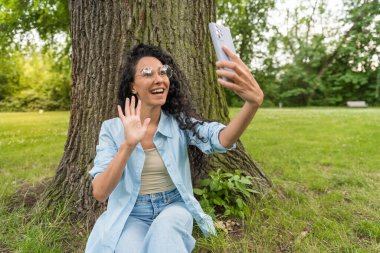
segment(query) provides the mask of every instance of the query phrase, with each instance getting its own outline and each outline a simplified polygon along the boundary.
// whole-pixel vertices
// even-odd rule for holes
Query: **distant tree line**
[[[327,0],[302,1],[294,8],[281,9],[286,18],[284,24],[273,24],[268,21],[268,16],[276,12],[278,4],[275,0],[237,0],[233,1],[217,0],[218,20],[231,28],[237,52],[246,63],[252,62],[252,71],[265,93],[265,106],[339,106],[350,100],[363,100],[372,105],[380,105],[380,70],[379,66],[380,56],[380,6],[378,0],[345,0],[340,12],[333,13],[327,9]],[[68,110],[70,105],[71,74],[68,0],[55,1],[43,0],[28,1],[8,0],[0,0],[0,50],[0,111],[49,110]],[[226,90],[228,105],[233,106],[240,106],[243,102],[234,94]],[[41,45],[35,45],[30,37],[34,34],[40,37]]]
[[[70,102],[71,79],[70,72],[70,65],[68,55],[58,59],[55,52],[49,51],[43,52],[34,50],[29,48],[26,55],[19,51],[15,51],[8,57],[4,57],[0,59],[0,64],[3,68],[0,68],[0,111],[19,111],[52,110],[68,110]]]
[[[0,0],[0,99],[0,111],[26,111],[43,109],[44,110],[68,110],[70,103],[71,75],[69,25],[69,13],[67,0],[52,1],[46,0],[21,1],[17,0]],[[35,36],[39,36],[40,40],[36,45]],[[56,41],[64,39],[60,43]]]
[[[280,15],[286,14],[286,19],[283,24],[269,25],[266,18],[258,19],[266,16],[270,7],[275,7],[276,2],[252,0],[244,1],[218,1],[222,6],[218,8],[222,18],[232,28],[232,32],[236,35],[236,44],[241,57],[247,61],[250,59],[259,60],[259,66],[253,66],[252,71],[263,88],[265,95],[265,106],[276,106],[280,103],[285,106],[340,106],[351,100],[363,100],[372,105],[380,105],[380,6],[378,0],[344,0],[342,8],[333,11],[328,9],[328,0],[317,0],[301,1],[294,9],[286,8]],[[228,97],[230,105],[237,105],[242,102],[235,96],[230,93]],[[249,19],[255,21],[245,25],[243,20],[247,17],[246,13],[252,13]],[[247,8],[238,8],[243,4]],[[244,36],[251,36],[250,40]],[[267,36],[262,35],[267,32]]]

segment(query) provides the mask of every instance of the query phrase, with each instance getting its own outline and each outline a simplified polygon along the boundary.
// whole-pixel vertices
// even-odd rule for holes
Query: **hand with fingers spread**
[[[233,70],[233,72],[228,70],[223,69],[219,69],[216,71],[218,75],[230,79],[230,81],[227,81],[221,78],[218,79],[218,82],[224,87],[229,89],[233,91],[245,101],[257,107],[258,107],[263,103],[264,95],[259,85],[251,74],[249,69],[245,63],[236,55],[232,51],[225,47],[222,48],[232,61],[218,61],[216,64],[217,67],[223,68],[227,68]]]
[[[140,115],[141,104],[141,100],[139,100],[136,108],[135,98],[136,97],[132,96],[131,101],[127,97],[125,104],[125,116],[122,111],[121,106],[118,105],[118,113],[124,127],[124,132],[125,140],[127,144],[133,147],[137,145],[141,141],[144,136],[146,132],[151,119],[147,117],[142,124],[141,122]]]

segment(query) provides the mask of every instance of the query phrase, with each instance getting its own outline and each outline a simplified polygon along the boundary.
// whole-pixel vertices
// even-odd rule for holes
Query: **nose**
[[[154,79],[155,83],[162,83],[163,81],[163,76],[162,76],[157,72],[155,75],[155,81]]]

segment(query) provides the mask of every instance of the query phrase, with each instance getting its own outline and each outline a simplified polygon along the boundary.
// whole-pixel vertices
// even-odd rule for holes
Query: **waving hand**
[[[131,103],[128,97],[126,100],[125,105],[125,116],[123,113],[120,105],[118,105],[118,109],[119,117],[123,123],[125,140],[128,144],[132,146],[136,146],[140,142],[144,136],[146,132],[151,119],[147,117],[142,124],[140,117],[141,101],[142,100],[138,100],[137,107],[135,107],[135,98],[136,97],[132,96]]]

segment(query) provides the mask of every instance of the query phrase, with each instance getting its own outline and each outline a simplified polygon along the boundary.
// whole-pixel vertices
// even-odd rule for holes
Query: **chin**
[[[147,105],[150,107],[157,107],[157,106],[161,107],[165,105],[166,101],[166,99],[164,100],[157,101],[153,101]]]

